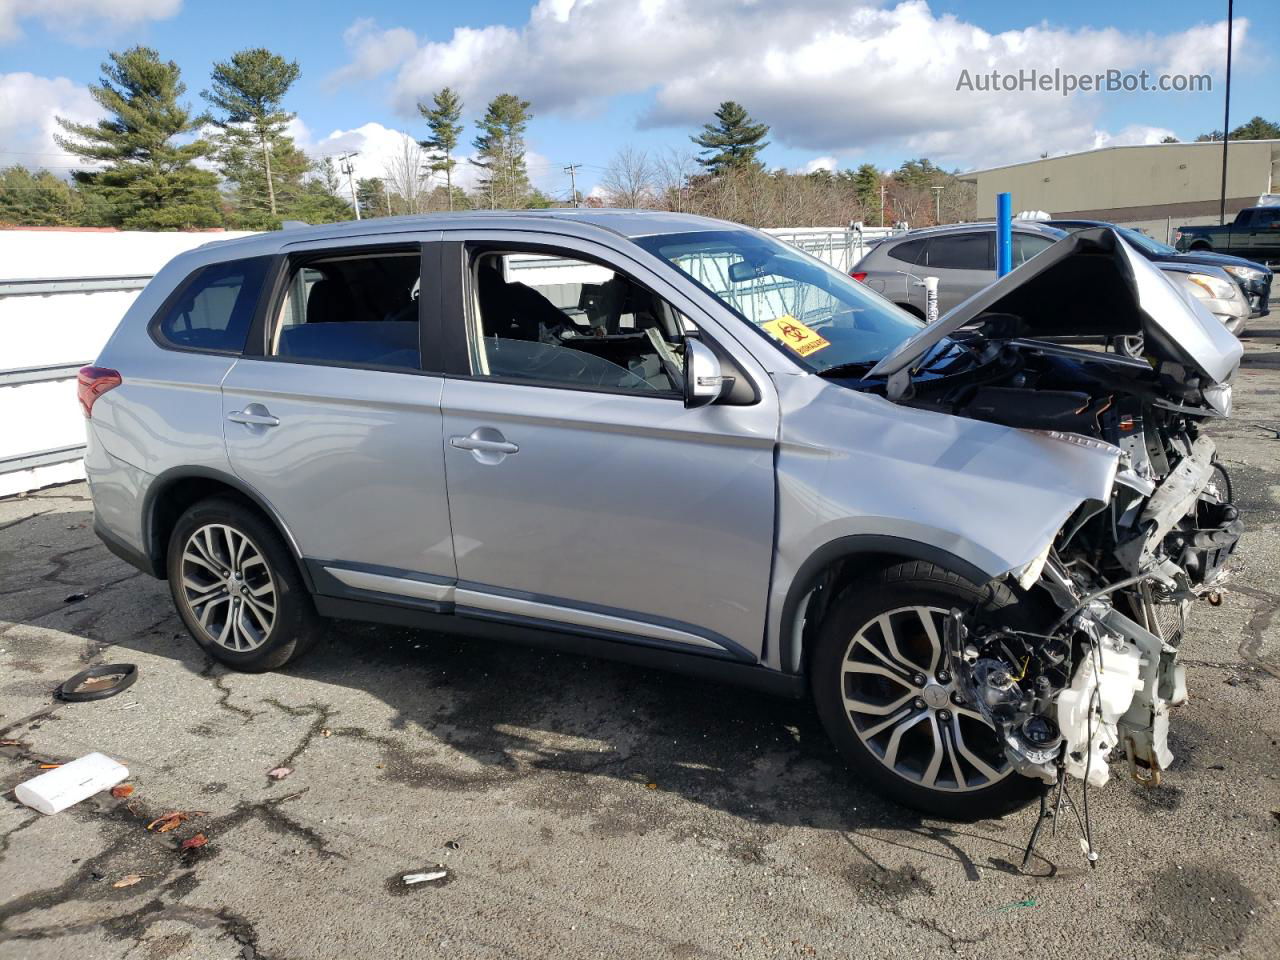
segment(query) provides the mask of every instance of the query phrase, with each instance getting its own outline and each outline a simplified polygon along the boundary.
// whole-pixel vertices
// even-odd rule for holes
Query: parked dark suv
[[[1055,219],[1043,222],[1068,231],[1106,226],[1115,230],[1146,258],[1154,262],[1218,267],[1226,272],[1239,285],[1249,304],[1252,319],[1268,315],[1270,294],[1274,271],[1261,263],[1241,257],[1212,252],[1207,246],[1179,249],[1154,239],[1135,229],[1092,220],[1063,220]]]

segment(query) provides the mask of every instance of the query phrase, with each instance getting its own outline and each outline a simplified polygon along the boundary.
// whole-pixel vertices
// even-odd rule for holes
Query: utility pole
[[[358,155],[358,152],[352,152],[341,155],[338,159],[340,170],[347,175],[351,197],[357,221],[361,219],[361,212],[353,178],[353,167],[350,161],[354,157]]]
[[[571,181],[571,191],[573,205],[576,209],[579,205],[576,187],[576,171],[583,165],[579,163],[572,163],[567,165],[563,168],[565,172],[569,174]]]
[[[380,182],[382,186],[388,217],[393,214],[389,189],[385,178],[382,178]]]
[[[882,181],[880,188],[880,214],[881,226],[882,228],[886,226],[885,215],[886,186]]]
[[[1233,14],[1233,0],[1228,0],[1228,30],[1226,64],[1226,75],[1224,113],[1222,163],[1220,207],[1220,225],[1225,225],[1228,159],[1230,94],[1232,54]]]
[[[940,200],[944,186],[932,186],[931,188],[935,194],[935,224],[941,224],[940,205]]]

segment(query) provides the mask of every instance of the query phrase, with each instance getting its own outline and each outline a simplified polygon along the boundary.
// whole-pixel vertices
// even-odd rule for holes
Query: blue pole
[[[997,195],[996,229],[996,258],[997,276],[1002,277],[1010,272],[1012,268],[1012,227],[1011,194],[1006,192]]]

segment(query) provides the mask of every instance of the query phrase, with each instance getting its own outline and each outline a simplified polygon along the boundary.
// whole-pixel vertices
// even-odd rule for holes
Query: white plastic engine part
[[[1066,743],[1066,773],[1083,780],[1087,768],[1089,786],[1102,787],[1109,779],[1108,758],[1119,738],[1116,722],[1128,710],[1136,692],[1143,687],[1142,670],[1146,663],[1138,647],[1113,634],[1102,636],[1096,653],[1088,651],[1074,673],[1071,685],[1060,692],[1057,699],[1057,721]],[[1091,707],[1095,710],[1091,721]]]

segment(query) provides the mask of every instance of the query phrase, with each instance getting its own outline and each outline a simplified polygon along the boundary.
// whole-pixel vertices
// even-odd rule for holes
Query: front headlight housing
[[[1228,300],[1232,299],[1237,295],[1238,291],[1234,284],[1208,274],[1198,273],[1189,273],[1183,275],[1192,293],[1203,299],[1215,299]]]
[[[1259,282],[1265,279],[1266,273],[1262,270],[1242,265],[1226,265],[1221,268],[1240,280],[1251,283]]]

